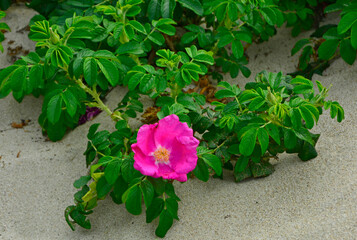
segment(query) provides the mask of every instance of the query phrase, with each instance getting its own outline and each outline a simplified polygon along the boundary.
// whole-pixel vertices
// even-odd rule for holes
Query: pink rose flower
[[[180,122],[177,115],[171,115],[162,119],[157,123],[150,125],[143,125],[139,130],[137,136],[137,143],[131,145],[134,155],[134,168],[139,171],[144,175],[156,178],[173,179],[183,182],[187,181],[187,173],[195,169],[197,162],[197,153],[196,149],[200,143],[193,135],[193,130],[188,127],[187,123]]]

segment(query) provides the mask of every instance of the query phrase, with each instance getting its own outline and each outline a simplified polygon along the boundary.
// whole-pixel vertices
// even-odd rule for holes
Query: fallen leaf
[[[146,124],[150,124],[155,123],[159,120],[157,116],[157,113],[162,109],[159,107],[150,107],[145,110],[146,111],[142,114],[142,118],[143,118],[141,121]]]
[[[31,122],[31,120],[21,120],[21,123],[12,122],[11,125],[12,128],[17,128],[15,129],[23,128],[23,127],[28,125],[29,122]]]

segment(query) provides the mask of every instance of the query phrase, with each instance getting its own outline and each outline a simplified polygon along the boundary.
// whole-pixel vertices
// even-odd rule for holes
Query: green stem
[[[95,146],[92,142],[91,140],[90,142],[92,146],[96,152],[98,154],[104,157],[105,155],[103,153],[99,152]]]
[[[239,100],[237,96],[235,98],[239,106],[241,113],[243,110]]]
[[[97,92],[94,86],[93,89],[92,89],[86,86],[81,80],[82,79],[75,79],[76,83],[86,92],[92,96],[97,104],[97,107],[104,111],[115,121],[124,120],[120,112],[114,112],[114,113],[110,110],[108,106],[106,106],[100,98],[100,96]]]
[[[144,42],[147,40],[150,35],[154,32],[156,28],[154,27],[148,35],[147,35],[143,41]]]
[[[225,140],[219,145],[214,149],[211,150],[211,151],[204,153],[205,154],[213,154],[214,153],[220,148],[227,142],[229,138],[228,138]],[[199,156],[203,155],[203,154],[199,154],[201,155],[197,155]]]

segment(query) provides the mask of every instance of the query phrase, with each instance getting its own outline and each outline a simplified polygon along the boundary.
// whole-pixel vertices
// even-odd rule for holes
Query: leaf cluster
[[[302,39],[297,42],[291,52],[291,55],[294,55],[302,49],[299,61],[298,69],[301,71],[297,73],[305,73],[305,76],[310,77],[315,73],[320,74],[329,66],[329,62],[339,56],[348,64],[351,65],[355,62],[357,49],[357,13],[356,15],[357,7],[354,1],[342,0],[327,6],[324,10],[324,14],[340,11],[341,18],[338,24],[329,24],[319,27],[315,32],[311,34],[310,38]]]
[[[176,99],[166,96],[159,98],[156,104],[161,107],[161,112],[158,113],[159,119],[171,114],[179,115],[181,121],[187,122],[195,132],[202,135],[201,142],[198,152],[199,158],[197,166],[193,173],[198,178],[204,181],[209,179],[211,168],[217,177],[221,177],[223,168],[233,170],[237,182],[249,177],[260,177],[270,175],[273,171],[273,166],[268,162],[272,158],[276,158],[278,154],[283,152],[292,153],[297,153],[302,160],[309,160],[317,156],[315,148],[316,142],[319,136],[310,132],[324,110],[330,109],[331,117],[336,118],[340,123],[344,118],[344,112],[341,106],[336,102],[326,101],[328,90],[317,81],[318,92],[315,92],[313,82],[301,76],[296,77],[284,76],[280,73],[269,73],[264,71],[257,75],[256,82],[247,83],[244,91],[237,87],[226,82],[221,82],[217,85],[222,88],[215,95],[219,101],[213,102],[214,110],[208,107],[202,108],[205,103],[202,95],[188,94],[179,94]]]
[[[0,51],[3,52],[4,50],[1,42],[3,42],[5,38],[4,33],[6,31],[11,31],[9,27],[6,23],[2,22],[0,24]],[[0,19],[4,18],[6,16],[5,12],[1,11],[0,12]],[[4,9],[1,7],[0,5],[0,9]]]
[[[146,222],[149,223],[159,217],[159,223],[155,232],[157,236],[164,237],[167,232],[173,223],[174,219],[179,220],[178,215],[178,203],[180,199],[175,193],[174,188],[171,181],[144,176],[133,167],[134,160],[133,153],[130,153],[130,144],[137,140],[135,134],[127,125],[126,120],[116,122],[116,131],[110,133],[106,130],[98,131],[99,124],[95,124],[90,127],[88,135],[88,145],[85,153],[87,164],[90,168],[89,175],[83,176],[74,182],[74,187],[80,190],[74,196],[76,206],[72,205],[66,208],[65,213],[66,221],[74,231],[75,224],[87,229],[91,228],[90,222],[87,218],[87,215],[93,212],[93,208],[97,206],[98,201],[104,199],[108,194],[116,204],[124,204],[128,212],[134,215],[138,215],[142,213],[142,200],[145,205],[144,211],[146,211]]]

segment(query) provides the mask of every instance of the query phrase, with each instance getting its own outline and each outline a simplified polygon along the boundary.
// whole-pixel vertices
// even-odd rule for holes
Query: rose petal
[[[178,116],[174,115],[170,115],[158,121],[160,122],[155,132],[155,139],[156,145],[160,145],[164,147],[168,148],[173,144],[171,143],[175,140],[176,136],[193,136],[193,130],[188,127],[187,123],[184,123],[180,122]]]
[[[144,154],[148,155],[156,150],[157,146],[156,147],[154,136],[155,136],[155,132],[157,128],[158,123],[151,125],[143,125],[139,130],[137,136],[137,144]]]
[[[172,148],[170,156],[170,163],[173,169],[178,173],[187,173],[191,171],[196,167],[198,158],[197,155],[197,149],[199,142],[196,138],[192,137],[182,136],[184,137],[177,137],[172,146]]]
[[[134,153],[134,168],[139,171],[144,175],[151,176],[156,176],[158,168],[153,157],[152,156],[148,156],[144,154],[138,145],[139,144],[134,144],[131,146]]]

